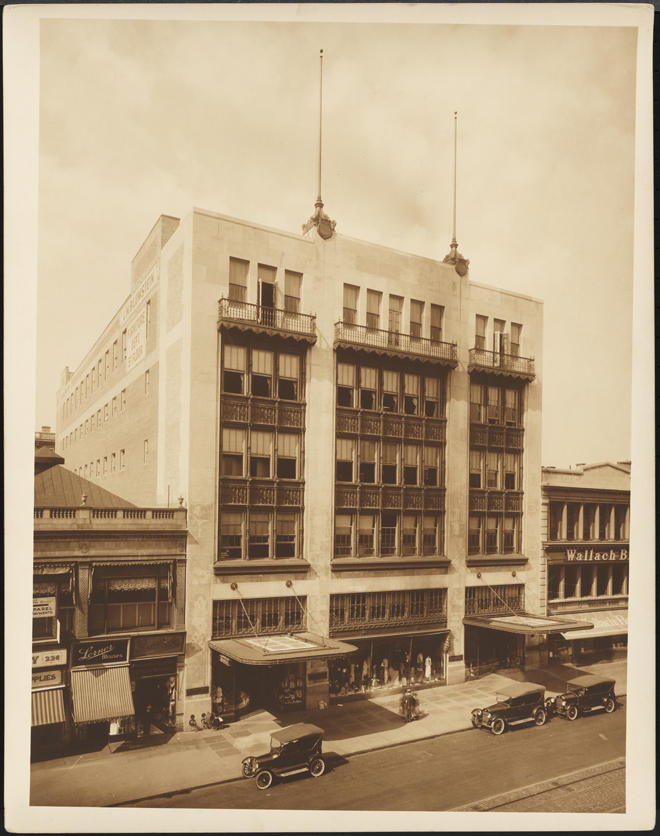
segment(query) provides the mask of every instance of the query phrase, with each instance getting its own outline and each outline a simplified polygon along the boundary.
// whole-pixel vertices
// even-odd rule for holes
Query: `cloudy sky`
[[[182,217],[195,206],[296,233],[312,212],[316,193],[319,49],[323,47],[323,200],[338,233],[439,260],[449,251],[453,112],[459,112],[458,189],[458,240],[474,280],[545,300],[543,464],[555,466],[630,458],[633,231],[636,29],[617,27],[114,20],[42,20],[40,32],[39,201],[36,427],[55,424],[55,395],[64,366],[74,369],[129,293],[131,259],[161,213]]]

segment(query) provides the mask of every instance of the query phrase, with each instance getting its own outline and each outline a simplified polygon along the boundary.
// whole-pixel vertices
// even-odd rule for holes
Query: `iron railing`
[[[422,625],[447,626],[447,595],[445,589],[427,589],[421,590],[386,592],[354,593],[330,595],[330,630],[332,634],[345,630],[354,630],[358,628],[366,630],[385,627]]]
[[[350,343],[403,353],[439,359],[453,363],[457,362],[457,347],[455,343],[441,342],[392,331],[382,330],[340,321],[335,324],[335,341],[342,341]]]
[[[479,367],[487,369],[500,369],[526,375],[532,377],[535,375],[535,366],[533,358],[528,358],[477,348],[472,348],[469,352],[469,365],[473,367]]]
[[[524,612],[524,588],[522,584],[509,584],[490,587],[466,587],[465,592],[465,615],[511,614],[512,610],[516,612]]]
[[[249,303],[223,298],[219,299],[219,315],[218,324],[227,321],[245,322],[259,325],[281,331],[306,335],[316,337],[316,316],[293,312],[282,309]]]

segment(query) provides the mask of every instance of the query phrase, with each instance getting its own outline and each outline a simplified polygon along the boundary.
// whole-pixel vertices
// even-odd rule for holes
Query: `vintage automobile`
[[[271,786],[274,776],[281,777],[309,771],[313,777],[320,777],[325,772],[326,763],[322,755],[322,743],[324,730],[311,724],[299,723],[278,730],[272,733],[270,751],[263,755],[245,758],[242,762],[243,777],[254,777],[258,789],[264,790]]]
[[[616,709],[617,703],[614,693],[615,679],[585,674],[567,682],[568,691],[546,701],[546,707],[550,713],[561,715],[572,721],[576,719],[580,713],[590,712],[596,709],[604,708],[606,713],[612,713]]]
[[[548,717],[544,700],[545,690],[543,686],[532,683],[513,682],[509,685],[498,687],[495,693],[498,701],[484,709],[473,709],[471,719],[474,728],[487,728],[495,735],[500,735],[510,726],[525,722],[532,721],[538,726],[544,725]]]

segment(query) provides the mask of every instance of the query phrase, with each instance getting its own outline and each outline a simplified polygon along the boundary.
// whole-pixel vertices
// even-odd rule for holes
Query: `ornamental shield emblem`
[[[331,238],[333,231],[333,225],[330,219],[326,218],[320,218],[318,221],[317,227],[319,235],[325,240]]]
[[[459,276],[463,277],[467,274],[468,270],[469,260],[464,259],[459,257],[455,266],[455,270]]]

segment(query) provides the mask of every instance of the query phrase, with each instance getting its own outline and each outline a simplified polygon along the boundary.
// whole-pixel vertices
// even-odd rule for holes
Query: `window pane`
[[[273,367],[273,352],[256,349],[252,349],[252,369],[253,373],[268,375],[272,375]]]
[[[298,434],[280,433],[278,437],[278,455],[293,458],[297,458],[298,452]]]
[[[237,371],[245,371],[246,365],[246,350],[243,346],[225,345],[224,352],[224,368]]]
[[[342,363],[338,363],[337,368],[337,380],[339,385],[343,386],[354,387],[355,385],[355,376],[356,366]]]

